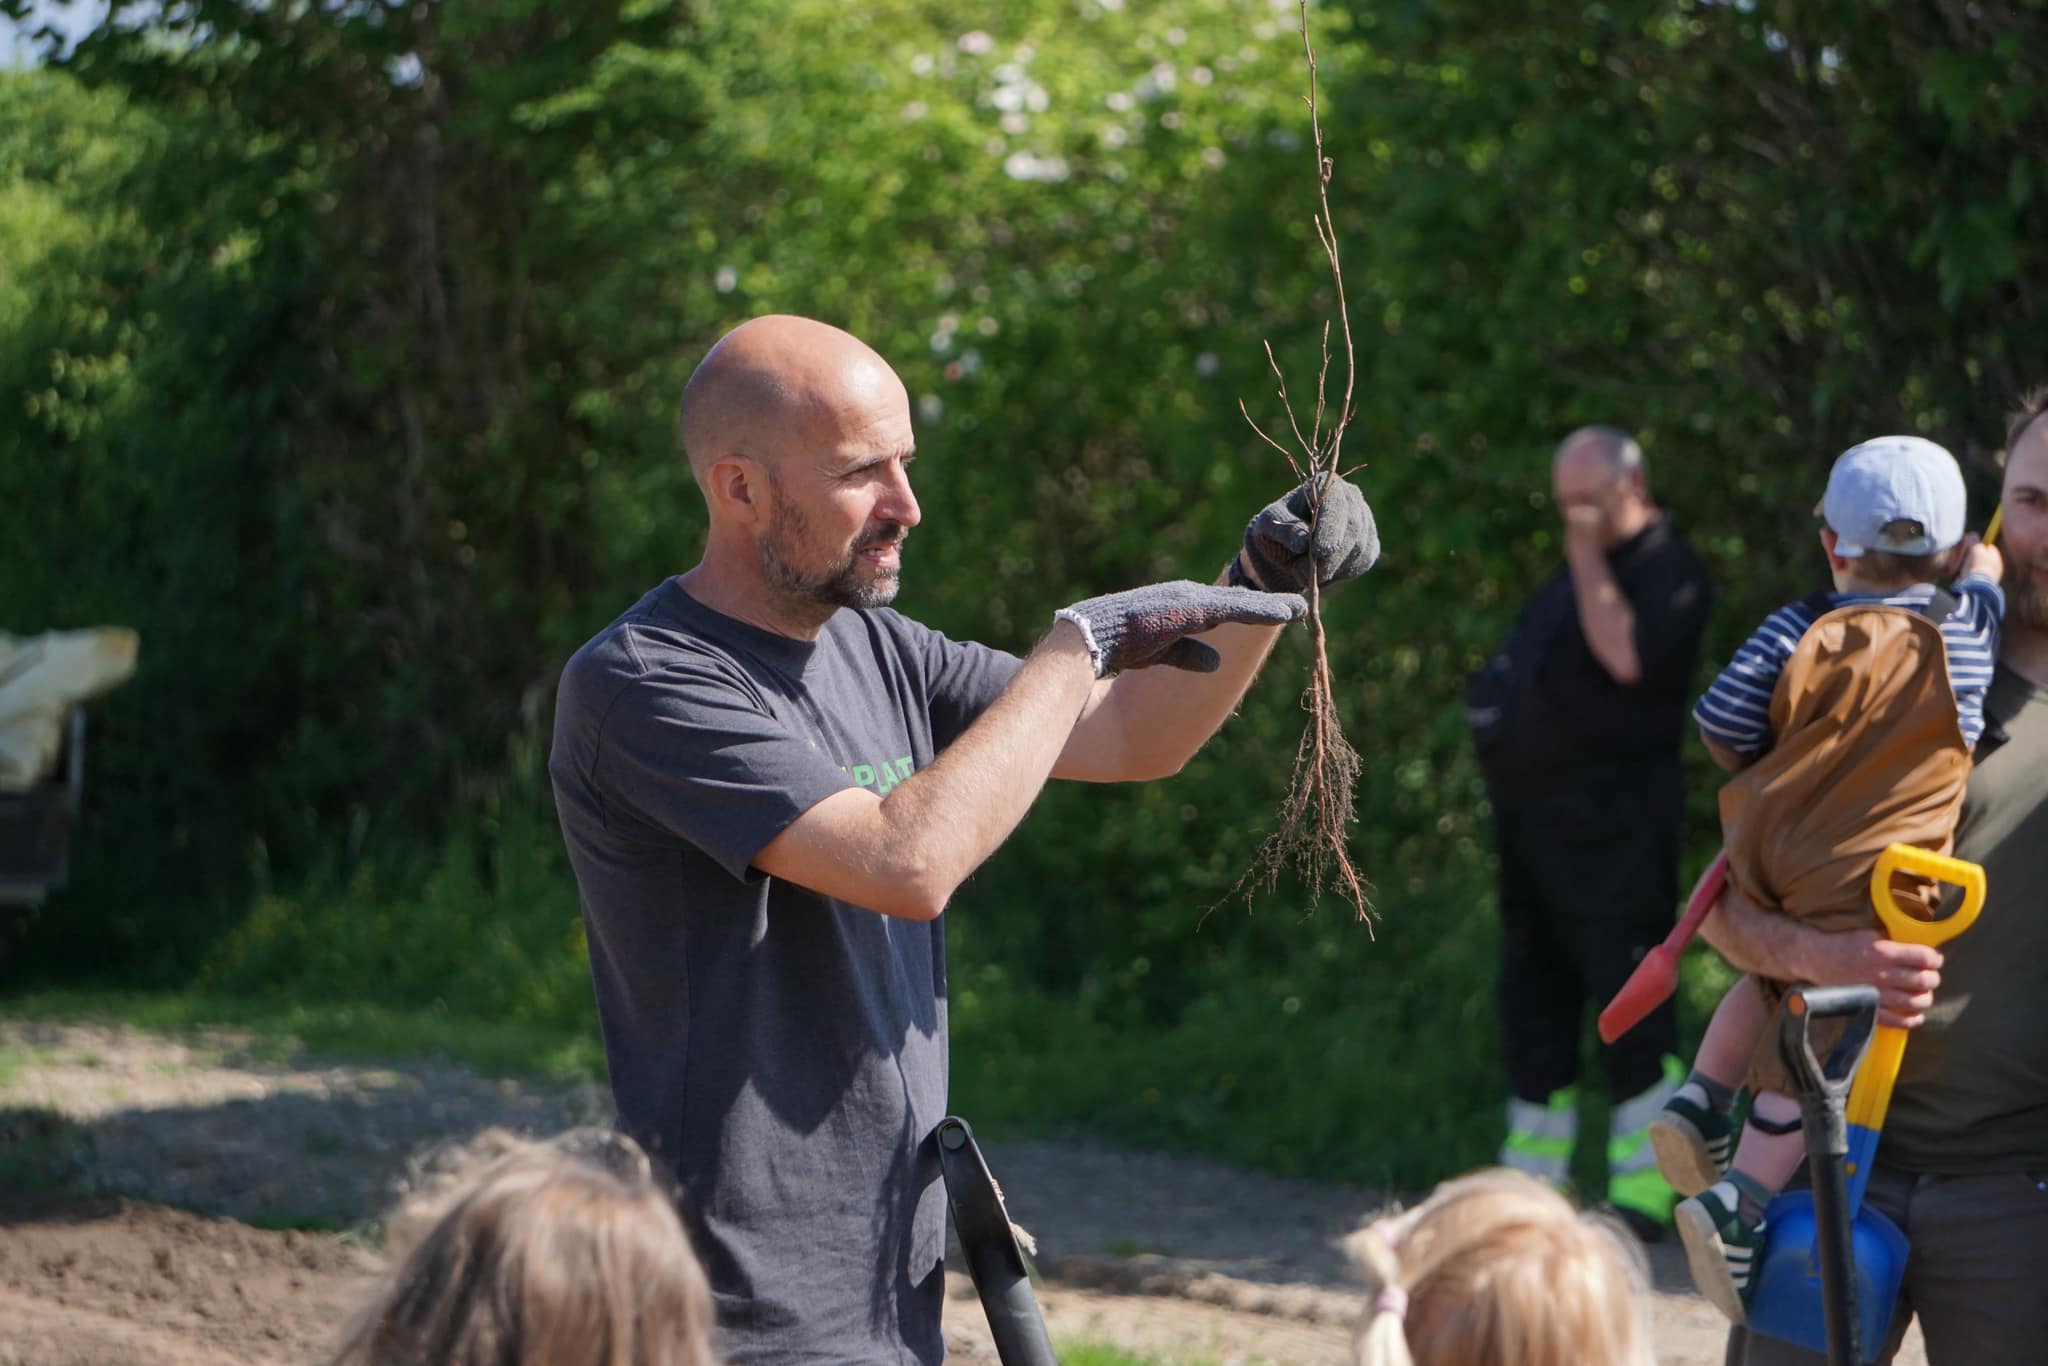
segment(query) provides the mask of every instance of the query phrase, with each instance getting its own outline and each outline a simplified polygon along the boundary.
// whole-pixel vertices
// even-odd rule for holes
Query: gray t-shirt
[[[1955,854],[1985,867],[1988,895],[1975,926],[1943,946],[1942,985],[1923,1025],[1909,1035],[1879,1149],[1880,1161],[1912,1172],[1962,1175],[2048,1170],[2048,687],[2037,686],[2001,663],[1985,701],[1986,720],[2006,737],[1996,748],[1980,749],[1959,822]]]
[[[731,1362],[940,1362],[944,1203],[930,1134],[946,1108],[947,1044],[943,925],[887,918],[766,876],[749,866],[758,850],[824,797],[857,784],[883,795],[943,751],[995,698],[1020,666],[1015,656],[950,640],[890,610],[840,610],[813,643],[771,634],[704,608],[670,579],[583,647],[562,673],[550,767],[561,825],[579,886],[611,1085],[622,1126],[675,1170],[718,1303],[722,1344]]]

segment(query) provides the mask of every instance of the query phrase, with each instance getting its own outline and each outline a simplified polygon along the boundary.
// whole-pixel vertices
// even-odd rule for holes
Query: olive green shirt
[[[2009,738],[1985,753],[1972,773],[1958,829],[1956,855],[1986,868],[1988,897],[1972,929],[1945,945],[1942,983],[1925,1023],[1910,1036],[1881,1142],[1879,1161],[1913,1173],[1982,1174],[2048,1169],[2048,687],[2035,685],[2001,663],[1986,700],[1986,718]]]

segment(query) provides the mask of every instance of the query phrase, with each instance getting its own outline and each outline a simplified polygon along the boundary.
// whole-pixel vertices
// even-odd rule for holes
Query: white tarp
[[[135,671],[139,645],[137,632],[123,627],[98,627],[22,638],[0,633],[0,790],[23,790],[49,778],[59,765],[66,737],[66,719],[72,706],[98,696],[127,680]]]

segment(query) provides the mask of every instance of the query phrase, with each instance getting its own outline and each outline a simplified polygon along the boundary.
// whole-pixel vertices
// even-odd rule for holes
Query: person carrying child
[[[2003,605],[2001,556],[1965,533],[1966,495],[1960,470],[1947,450],[1920,437],[1888,435],[1851,448],[1834,463],[1823,500],[1821,540],[1836,586],[1771,613],[1709,687],[1693,714],[1715,762],[1735,774],[1719,795],[1729,880],[1742,895],[1817,928],[1846,931],[1874,925],[1868,881],[1878,855],[1893,842],[1948,853],[1993,672]],[[1783,983],[1745,976],[1723,997],[1703,1040],[1692,1072],[1651,1125],[1660,1172],[1685,1199],[1674,1214],[1697,1285],[1730,1320],[1741,1325],[1764,1234],[1763,1210],[1802,1160],[1798,1109],[1769,1024],[1783,995]],[[1894,889],[1903,904],[1932,913],[1933,885],[1901,875]],[[1730,1164],[1732,1099],[1745,1084],[1752,1095],[1749,1119]],[[1954,575],[1952,593],[1935,581]]]

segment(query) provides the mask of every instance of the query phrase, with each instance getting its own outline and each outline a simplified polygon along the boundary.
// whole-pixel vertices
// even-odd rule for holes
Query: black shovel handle
[[[1844,1169],[1847,1152],[1846,1098],[1855,1072],[1869,1044],[1875,1025],[1879,994],[1874,986],[1794,987],[1787,992],[1780,1030],[1780,1052],[1797,1085],[1813,1191],[1816,1247],[1820,1267],[1830,1366],[1857,1366],[1861,1359],[1851,1247],[1853,1243]],[[1811,1031],[1814,1019],[1847,1018],[1847,1029],[1824,1062],[1815,1053]]]
[[[986,1314],[1000,1361],[1006,1366],[1058,1366],[1030,1282],[1025,1255],[1015,1236],[1000,1193],[970,1128],[961,1118],[948,1116],[935,1129],[940,1163],[955,1227]]]
[[[1874,1030],[1879,996],[1874,985],[1824,987],[1798,986],[1787,990],[1781,1024],[1780,1053],[1794,1079],[1806,1126],[1809,1157],[1818,1162],[1824,1155],[1847,1156],[1846,1101],[1855,1073],[1866,1052]],[[1816,1055],[1811,1035],[1812,1021],[1846,1017],[1848,1026],[1824,1062]],[[1815,1114],[1822,1120],[1818,1130],[1825,1143],[1824,1150],[1815,1150]]]

